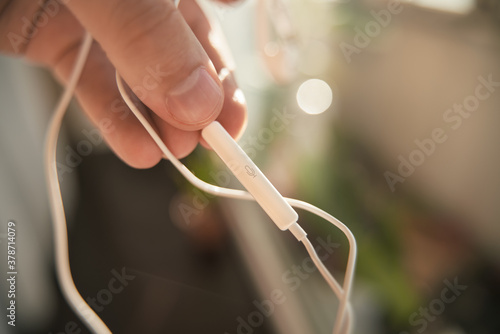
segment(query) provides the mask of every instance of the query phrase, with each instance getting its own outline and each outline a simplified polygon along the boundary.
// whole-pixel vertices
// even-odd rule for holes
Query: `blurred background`
[[[437,333],[442,334],[495,334],[500,332],[500,139],[500,2],[491,0],[420,0],[393,2],[378,0],[247,0],[231,7],[209,4],[206,9],[224,33],[237,65],[237,79],[249,105],[249,124],[240,144],[284,195],[308,201],[337,217],[351,229],[359,243],[353,303],[356,316],[354,333],[371,334]],[[279,334],[331,333],[338,302],[317,271],[309,266],[306,253],[290,234],[279,231],[256,204],[215,198],[191,187],[166,160],[149,170],[134,170],[120,161],[96,137],[93,128],[74,104],[65,120],[60,142],[59,163],[75,152],[80,156],[61,179],[69,228],[71,264],[76,286],[114,333],[162,333]],[[0,248],[6,249],[6,221],[15,220],[18,231],[18,316],[15,330],[4,320],[0,322],[1,333],[88,333],[87,329],[70,310],[60,294],[54,275],[51,221],[43,176],[43,138],[48,120],[61,90],[47,72],[18,60],[0,57]],[[334,226],[302,211],[300,221],[328,267],[342,281],[349,249],[346,238]],[[239,187],[215,156],[200,147],[183,162],[204,180],[215,184]],[[91,151],[79,154],[78,147],[90,142]],[[2,283],[1,306],[6,306],[6,289]],[[5,260],[0,263],[1,272],[7,272]]]

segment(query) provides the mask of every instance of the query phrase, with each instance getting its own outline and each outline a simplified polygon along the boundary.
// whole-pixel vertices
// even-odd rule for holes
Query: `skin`
[[[67,82],[86,30],[90,32],[95,41],[76,90],[76,97],[82,108],[94,124],[99,127],[103,119],[111,119],[113,131],[102,131],[105,141],[123,161],[136,168],[149,168],[161,161],[162,153],[131,112],[124,112],[125,106],[116,86],[115,69],[134,92],[134,87],[147,88],[141,96],[140,106],[152,121],[166,144],[179,159],[191,153],[199,142],[207,146],[200,138],[200,130],[214,120],[218,120],[234,138],[238,137],[246,125],[246,105],[233,78],[230,57],[214,45],[221,42],[213,38],[215,34],[199,7],[194,0],[182,0],[178,10],[169,0],[38,0],[0,0],[0,51],[47,67],[61,83]],[[201,68],[214,83],[209,88],[213,103],[196,103],[197,99],[188,91],[185,95],[189,101],[189,110],[197,110],[194,114],[186,118],[186,110],[170,102],[186,79],[196,76]],[[162,75],[158,81],[151,81],[151,69]],[[52,9],[52,15],[43,10],[44,3]],[[27,28],[30,22],[36,22],[31,32]],[[224,68],[225,75],[219,80],[218,74]],[[35,13],[42,13],[37,22]]]

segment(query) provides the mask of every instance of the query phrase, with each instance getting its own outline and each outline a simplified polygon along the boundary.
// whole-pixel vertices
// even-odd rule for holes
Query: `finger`
[[[76,95],[83,109],[94,124],[98,127],[105,139],[118,156],[133,167],[146,168],[155,165],[161,158],[161,153],[153,141],[134,116],[129,112],[116,87],[114,70],[102,49],[97,44],[92,47],[87,62],[76,90]],[[23,52],[29,60],[46,65],[51,68],[56,76],[61,82],[66,83],[70,77],[84,34],[83,28],[65,6],[59,4],[57,8],[52,8],[54,15],[41,26],[34,30],[30,38],[23,42],[17,49]],[[23,28],[14,24],[8,28],[15,34],[23,34]],[[15,14],[15,7],[9,7],[8,17]],[[30,8],[31,18],[38,9]],[[101,136],[93,138],[96,143],[102,140]],[[17,22],[16,17],[10,17],[12,22]]]
[[[243,93],[236,83],[233,73],[223,69],[220,76],[225,93],[223,108],[217,120],[217,121],[221,123],[231,136],[236,140],[240,138],[246,128],[247,122],[247,112],[246,101]]]
[[[222,68],[226,68],[234,72],[235,67],[230,50],[219,25],[215,22],[209,22],[209,21],[198,4],[195,0],[184,0],[179,3],[179,8],[186,22],[200,43],[215,67],[218,74]]]
[[[157,164],[161,159],[162,153],[153,140],[137,119],[131,112],[121,97],[116,85],[114,69],[99,45],[95,44],[83,72],[77,89],[76,94],[81,106],[98,129],[114,152],[124,161],[135,168],[148,168]],[[68,78],[72,70],[76,56],[76,52],[70,52],[56,65],[56,72],[59,77]],[[144,109],[143,113],[154,123]],[[140,108],[140,103],[135,104]]]
[[[217,118],[221,110],[223,99],[222,87],[208,56],[171,1],[157,0],[110,0],[106,1],[94,0],[71,1],[66,4],[74,14],[99,42],[113,64],[137,96],[159,117],[175,127],[188,131],[199,130]]]
[[[236,4],[242,1],[240,0],[216,0],[216,2],[218,2],[226,4]]]
[[[246,125],[247,118],[246,103],[243,94],[237,85],[232,72],[235,67],[230,53],[224,37],[219,27],[215,24],[211,25],[196,2],[192,0],[185,0],[180,3],[179,8],[183,14],[188,24],[200,42],[212,61],[217,71],[221,72],[220,77],[223,83],[224,93],[224,103],[221,113],[217,119],[234,138],[238,138],[242,133]],[[206,147],[209,146],[201,139],[201,143]]]
[[[129,109],[118,90],[115,77],[115,70],[102,49],[98,44],[94,43],[79,81],[75,94],[82,108],[92,122],[98,129],[108,144],[121,159],[133,167],[138,168],[148,168],[157,164],[161,159],[162,153],[147,132]],[[83,29],[80,25],[81,32],[76,34],[62,36],[58,41],[62,50],[52,55],[51,48],[45,48],[46,52],[39,52],[48,41],[42,37],[46,35],[55,34],[63,28],[67,30],[72,26],[80,26],[68,10],[58,16],[54,24],[46,27],[39,39],[33,40],[28,53],[39,56],[44,53],[48,65],[53,68],[56,76],[61,82],[67,82],[73,70],[83,35]],[[136,103],[137,107],[151,120],[144,107],[141,103]]]
[[[160,136],[162,140],[170,151],[175,156],[179,159],[183,158],[190,154],[196,147],[200,139],[200,131],[187,131],[179,129],[163,121],[160,117],[153,113],[153,118],[156,124],[161,124],[158,126],[158,131]]]

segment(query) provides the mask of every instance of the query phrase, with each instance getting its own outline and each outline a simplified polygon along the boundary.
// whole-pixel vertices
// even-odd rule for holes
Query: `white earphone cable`
[[[45,140],[45,150],[44,155],[46,179],[53,225],[55,258],[56,272],[62,292],[72,309],[89,328],[96,333],[111,333],[104,323],[84,300],[81,296],[76,287],[72,278],[69,260],[67,227],[64,209],[58,176],[56,157],[57,142],[62,121],[75,89],[87,59],[93,40],[90,34],[86,33],[70,78],[68,83],[50,121]]]
[[[339,309],[337,314],[334,334],[341,333],[345,319],[349,331],[352,314],[349,309],[348,301],[352,287],[355,264],[355,260],[357,255],[357,248],[355,239],[351,231],[340,221],[326,212],[308,203],[299,200],[288,198],[284,198],[291,206],[305,210],[317,215],[328,221],[341,230],[347,237],[349,244],[349,256],[344,283],[342,289],[336,280],[329,272],[319,258],[314,248],[299,225],[295,223],[290,229],[297,239],[302,242],[321,274],[337,296],[340,301]],[[185,178],[196,187],[208,193],[218,196],[238,199],[251,200],[255,200],[251,194],[245,191],[220,187],[205,182],[197,177],[173,155],[163,142],[155,130],[144,116],[135,105],[125,88],[121,78],[116,71],[116,79],[118,88],[127,105],[138,119],[164,154]]]
[[[88,327],[95,333],[111,333],[109,329],[80,295],[72,278],[69,260],[67,229],[66,221],[58,176],[56,157],[57,141],[63,117],[72,97],[89,53],[93,39],[87,32],[69,81],[50,121],[46,136],[44,157],[46,170],[46,179],[53,222],[56,268],[57,276],[64,296],[75,312]],[[335,321],[334,334],[345,333],[350,333],[353,315],[349,302],[350,294],[352,288],[357,251],[356,241],[350,230],[341,222],[326,212],[308,203],[296,199],[284,198],[291,206],[308,211],[319,216],[328,221],[341,230],[347,237],[349,244],[349,255],[343,285],[341,286],[320,260],[313,246],[300,226],[296,223],[289,229],[299,241],[303,243],[311,258],[324,278],[340,301]],[[136,107],[124,87],[121,79],[116,72],[117,85],[122,96],[129,107],[154,140],[164,154],[187,180],[200,189],[213,195],[231,198],[249,200],[256,200],[246,191],[220,187],[208,183],[198,178],[173,155],[147,120]]]

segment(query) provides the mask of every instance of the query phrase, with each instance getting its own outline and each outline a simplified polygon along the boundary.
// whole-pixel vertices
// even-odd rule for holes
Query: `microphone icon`
[[[257,177],[256,176],[256,173],[254,169],[248,165],[247,166],[246,164],[245,169],[248,175],[252,177],[253,178]]]

